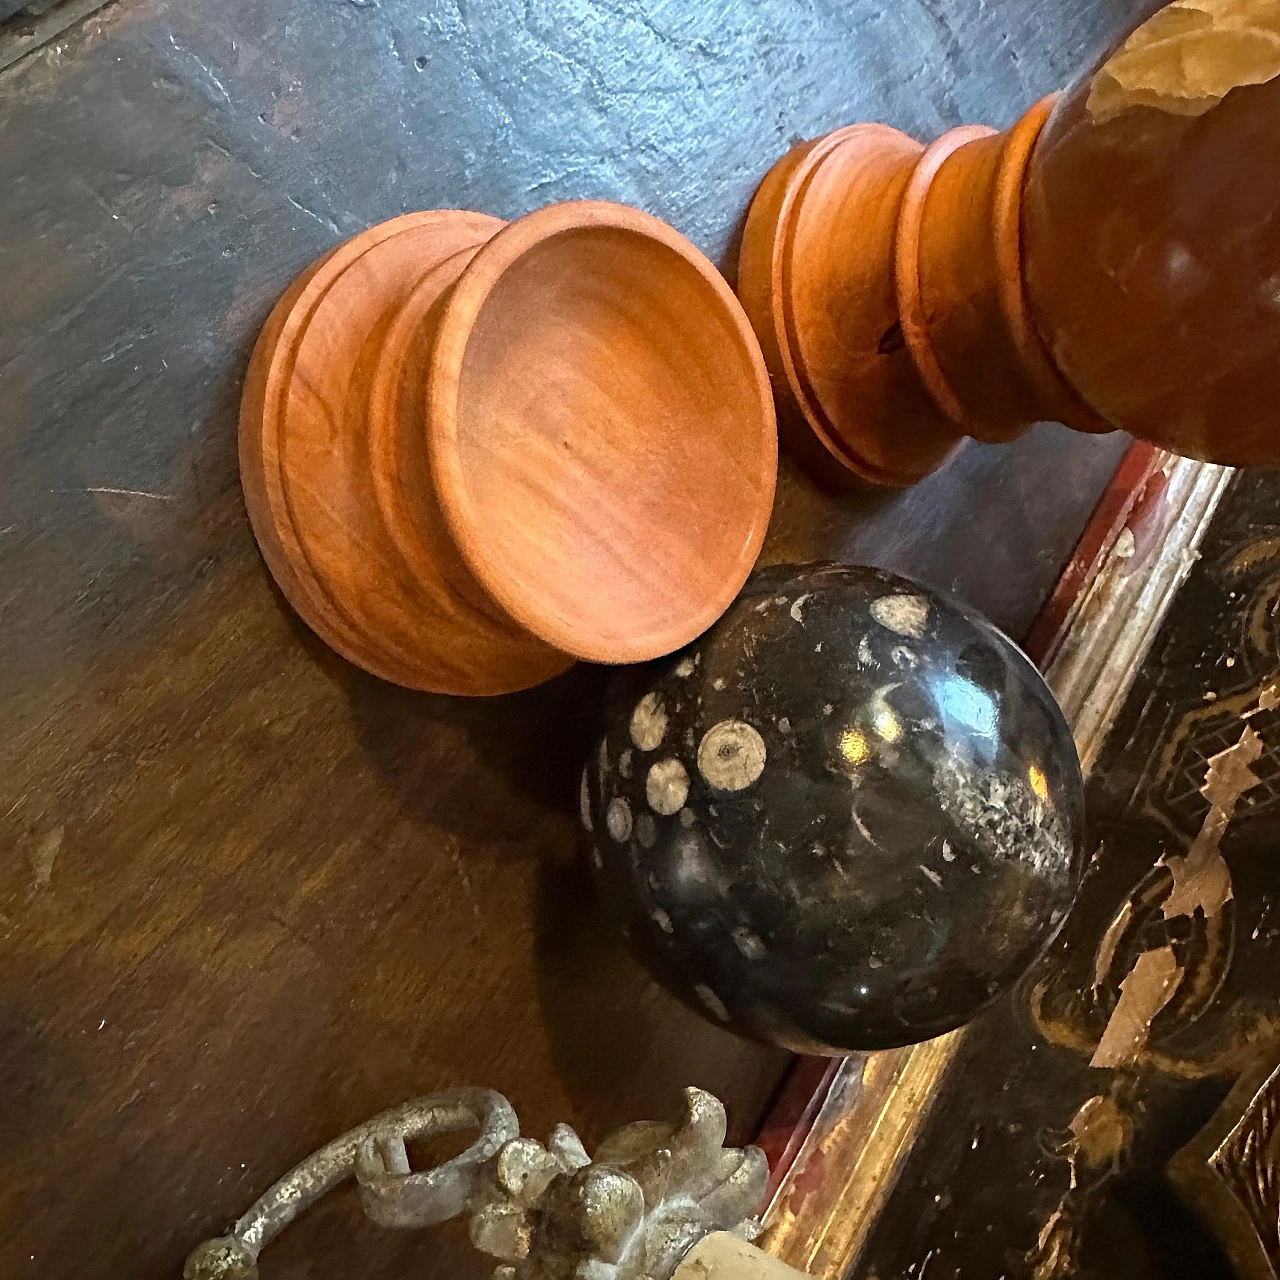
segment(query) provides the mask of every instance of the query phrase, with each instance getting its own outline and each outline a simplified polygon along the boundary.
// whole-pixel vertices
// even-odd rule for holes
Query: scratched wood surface
[[[584,667],[539,690],[491,702],[412,695],[355,672],[312,638],[274,592],[248,530],[235,472],[234,411],[251,341],[275,297],[307,262],[342,237],[407,209],[463,205],[510,217],[553,199],[603,195],[663,215],[731,271],[736,231],[755,184],[792,138],[870,116],[928,135],[965,118],[1003,125],[1068,73],[1139,5],[1075,0],[818,4],[795,0],[688,5],[669,0],[264,0],[119,0],[36,56],[0,73],[0,1030],[0,1275],[135,1280],[174,1275],[188,1247],[224,1224],[298,1156],[384,1105],[445,1084],[484,1083],[508,1092],[532,1133],[567,1118],[591,1140],[621,1121],[669,1112],[683,1084],[702,1084],[727,1100],[737,1140],[752,1132],[786,1064],[782,1054],[737,1042],[682,1010],[649,984],[600,924],[575,848],[572,796],[605,676]],[[971,450],[909,494],[830,498],[785,466],[766,558],[845,557],[914,573],[961,596],[1019,634],[1049,589],[1125,442],[1043,427],[1010,448]],[[337,1196],[266,1256],[265,1275],[481,1277],[487,1269],[452,1229],[420,1242],[363,1225],[351,1196]]]

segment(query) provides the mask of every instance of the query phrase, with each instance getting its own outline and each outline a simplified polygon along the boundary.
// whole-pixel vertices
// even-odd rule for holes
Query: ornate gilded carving
[[[749,1241],[760,1231],[750,1216],[759,1208],[768,1180],[768,1163],[759,1148],[725,1149],[726,1123],[723,1105],[709,1093],[691,1088],[685,1092],[685,1115],[676,1123],[636,1122],[603,1139],[593,1161],[570,1126],[558,1125],[545,1145],[520,1135],[516,1114],[503,1096],[490,1090],[470,1088],[440,1092],[383,1113],[318,1150],[268,1190],[224,1236],[202,1243],[186,1260],[184,1280],[256,1280],[258,1254],[276,1235],[327,1192],[354,1176],[365,1215],[382,1226],[419,1229],[467,1213],[473,1246],[499,1260],[494,1280],[669,1280],[690,1248],[712,1232],[729,1231]],[[466,1151],[441,1166],[416,1173],[409,1165],[405,1142],[473,1128],[480,1134]]]
[[[1213,1116],[1198,1133],[1168,1164],[1169,1176],[1194,1211],[1216,1235],[1240,1280],[1276,1280],[1280,1275],[1280,1039],[1253,1045],[1253,1059]]]
[[[1134,1138],[1133,1120],[1112,1096],[1098,1095],[1087,1099],[1077,1110],[1064,1133],[1048,1135],[1044,1146],[1069,1161],[1070,1177],[1069,1186],[1041,1228],[1036,1245],[1025,1259],[1033,1267],[1032,1280],[1064,1280],[1078,1272],[1078,1255],[1081,1230],[1088,1209],[1098,1189],[1121,1168]]]
[[[1240,1120],[1209,1158],[1209,1165],[1223,1181],[1244,1209],[1273,1273],[1280,1277],[1280,1068],[1276,1069],[1253,1098]]]
[[[1239,1068],[1239,1054],[1234,1047],[1199,1060],[1168,1054],[1151,1044],[1193,1024],[1212,1006],[1229,971],[1234,945],[1233,885],[1230,869],[1219,846],[1242,798],[1261,781],[1253,767],[1267,751],[1261,736],[1246,722],[1234,742],[1208,760],[1199,792],[1208,803],[1199,831],[1185,853],[1164,854],[1120,903],[1094,944],[1090,980],[1053,968],[1031,990],[1031,1010],[1041,1030],[1054,1042],[1088,1054],[1094,1068],[1131,1068],[1146,1066],[1189,1078]]]

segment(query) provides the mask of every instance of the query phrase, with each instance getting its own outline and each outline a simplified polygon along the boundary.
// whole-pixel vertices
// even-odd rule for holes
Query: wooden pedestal
[[[856,124],[796,148],[773,167],[750,210],[741,253],[739,290],[761,341],[793,446],[817,473],[838,483],[910,484],[940,465],[964,435],[999,443],[1048,418],[1089,433],[1121,428],[1179,454],[1231,465],[1280,463],[1280,294],[1280,170],[1271,141],[1280,122],[1280,66],[1261,6],[1174,5],[1158,11],[1061,97],[1043,99],[1003,134],[976,125],[954,129],[927,147],[884,125]]]
[[[763,363],[745,315],[712,264],[672,228],[634,209],[595,201],[552,206],[509,225],[486,215],[457,211],[413,213],[369,229],[316,262],[281,299],[258,340],[241,404],[241,468],[250,515],[266,560],[289,601],[320,637],[354,663],[401,685],[454,694],[496,694],[537,684],[581,658],[602,662],[636,662],[672,652],[706,629],[732,601],[755,562],[771,510],[776,471],[775,415]]]

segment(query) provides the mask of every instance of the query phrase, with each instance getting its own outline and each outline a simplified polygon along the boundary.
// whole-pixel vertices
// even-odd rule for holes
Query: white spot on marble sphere
[[[609,804],[606,815],[606,823],[610,836],[619,843],[625,842],[630,836],[632,829],[632,816],[630,806],[624,798],[614,798]]]
[[[729,1012],[720,997],[706,984],[700,983],[695,985],[694,990],[705,1007],[719,1020],[727,1023],[730,1019]]]
[[[898,634],[915,639],[921,639],[928,621],[930,608],[928,601],[923,596],[904,594],[894,594],[881,597],[872,602],[869,608],[874,619],[884,627]]]
[[[651,808],[660,815],[669,816],[681,810],[687,800],[689,791],[689,776],[684,766],[678,759],[668,758],[657,762],[650,768],[646,781],[646,797]]]
[[[668,718],[660,694],[651,691],[643,697],[635,708],[631,719],[630,730],[631,738],[636,747],[643,751],[654,751],[660,746],[666,733],[668,725]]]
[[[763,739],[755,728],[741,720],[725,720],[716,724],[704,735],[698,750],[698,768],[708,783],[716,789],[726,791],[739,791],[751,785],[760,777],[766,762],[766,747]]]
[[[744,926],[738,926],[732,932],[732,937],[735,944],[743,956],[750,960],[761,960],[768,954],[765,944],[753,931]]]
[[[635,820],[635,831],[636,837],[644,848],[649,849],[654,846],[657,836],[656,826],[652,817],[647,813],[641,813]]]
[[[593,831],[593,826],[591,816],[589,779],[587,770],[584,768],[582,775],[580,790],[580,816],[583,827],[589,833]]]
[[[673,933],[673,925],[669,915],[663,908],[657,906],[652,913],[651,917],[653,921],[658,927],[663,932],[669,935]]]

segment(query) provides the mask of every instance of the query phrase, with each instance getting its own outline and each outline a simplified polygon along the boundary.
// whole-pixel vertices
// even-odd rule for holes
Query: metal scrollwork
[[[382,1226],[417,1229],[469,1213],[472,1245],[499,1261],[494,1280],[668,1280],[689,1250],[709,1233],[726,1230],[751,1241],[760,1230],[750,1217],[762,1200],[769,1175],[765,1156],[758,1148],[725,1148],[726,1124],[723,1106],[710,1094],[691,1088],[685,1092],[685,1115],[676,1123],[636,1122],[604,1138],[593,1160],[569,1125],[556,1125],[546,1144],[520,1135],[516,1114],[504,1096],[487,1089],[463,1088],[434,1094],[386,1111],[315,1152],[271,1187],[223,1236],[204,1242],[187,1257],[184,1280],[256,1280],[259,1254],[282,1230],[325,1194],[354,1176],[365,1215]],[[476,1128],[480,1135],[461,1155],[433,1169],[416,1172],[409,1165],[406,1142]]]

